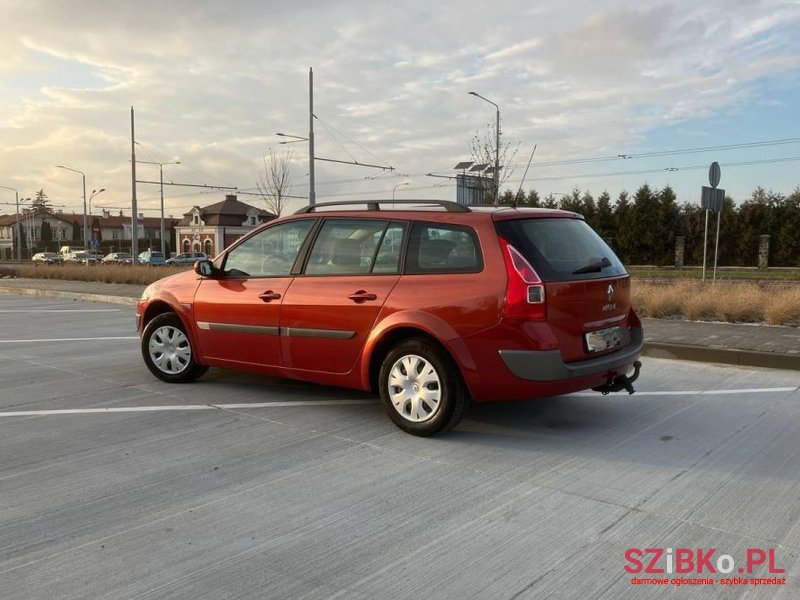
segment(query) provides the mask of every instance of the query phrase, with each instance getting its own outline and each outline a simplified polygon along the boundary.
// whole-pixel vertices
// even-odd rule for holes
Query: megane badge
[[[609,284],[607,288],[607,296],[608,300],[607,304],[603,305],[601,310],[604,312],[613,311],[617,309],[617,307],[614,301],[615,291],[613,284]]]

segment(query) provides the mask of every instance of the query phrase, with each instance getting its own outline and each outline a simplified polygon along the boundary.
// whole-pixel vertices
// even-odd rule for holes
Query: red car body
[[[440,349],[457,369],[470,398],[478,402],[539,398],[595,388],[605,392],[629,388],[627,374],[637,361],[642,345],[642,328],[630,302],[630,279],[612,253],[585,275],[567,275],[568,280],[549,279],[516,251],[505,237],[522,236],[515,245],[538,244],[536,234],[521,234],[522,229],[543,226],[551,241],[558,242],[558,229],[596,237],[577,214],[554,210],[497,208],[461,211],[405,210],[354,210],[305,212],[276,220],[250,234],[219,255],[203,277],[201,268],[167,277],[148,287],[137,306],[138,330],[143,337],[154,316],[173,312],[180,321],[190,344],[193,362],[201,366],[243,369],[328,385],[376,391],[382,363],[391,349],[408,338],[421,338]],[[402,244],[395,272],[375,272],[380,249],[373,256],[371,273],[311,274],[309,264],[321,241],[323,222],[337,221],[357,227],[367,220],[390,222],[402,235]],[[226,255],[261,232],[285,223],[307,232],[289,274],[255,277],[226,273]],[[477,247],[455,267],[432,267],[435,272],[415,273],[412,258],[415,230],[432,237],[438,228],[458,227],[458,234],[476,240]],[[419,238],[419,257],[424,255],[423,245],[436,246],[436,238]],[[593,331],[600,347],[589,348]],[[535,258],[539,250],[527,250]]]

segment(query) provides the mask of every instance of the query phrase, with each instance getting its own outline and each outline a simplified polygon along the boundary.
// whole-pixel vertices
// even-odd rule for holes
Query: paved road
[[[800,587],[800,397],[798,372],[724,367],[646,358],[636,396],[580,394],[537,402],[478,406],[455,432],[436,439],[419,439],[397,431],[370,395],[213,370],[197,384],[171,386],[155,380],[141,364],[130,306],[0,295],[0,595],[1,599],[288,598],[437,598],[448,599],[704,597],[793,598]],[[633,586],[624,555],[629,548],[717,548],[715,557],[729,553],[742,568],[747,548],[774,549],[776,566],[785,570],[786,586],[719,590],[722,575],[713,575],[714,587]]]
[[[653,357],[727,364],[788,369],[800,371],[800,330],[796,327],[773,327],[762,325],[700,322],[665,319],[644,319],[645,341],[644,354]],[[0,279],[0,294],[14,293],[40,297],[52,297],[107,302],[123,305],[132,305],[140,296],[145,286],[138,285],[62,280],[28,279],[7,279]]]

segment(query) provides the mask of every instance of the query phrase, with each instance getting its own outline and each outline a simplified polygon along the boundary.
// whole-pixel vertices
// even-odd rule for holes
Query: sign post
[[[724,204],[725,190],[717,188],[721,177],[721,170],[719,164],[715,161],[710,165],[709,174],[709,183],[711,187],[703,186],[701,196],[701,207],[705,209],[706,213],[705,219],[704,238],[703,267],[702,280],[705,281],[706,277],[707,251],[708,217],[710,211],[717,212],[717,220],[713,278],[715,283],[717,263],[721,212]]]

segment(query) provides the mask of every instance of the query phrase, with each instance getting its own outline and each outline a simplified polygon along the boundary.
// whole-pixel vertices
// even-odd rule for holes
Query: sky
[[[387,3],[378,1],[162,0],[0,0],[0,186],[15,188],[23,199],[43,189],[56,210],[83,212],[81,175],[56,167],[62,165],[85,172],[87,191],[106,189],[92,200],[93,214],[102,207],[131,214],[131,106],[135,109],[136,160],[182,163],[163,167],[165,182],[238,188],[241,201],[264,207],[254,190],[268,149],[291,153],[292,196],[309,196],[308,144],[279,145],[277,131],[306,137],[309,130],[309,69],[313,67],[316,156],[394,168],[388,169],[315,161],[317,202],[397,197],[455,199],[455,181],[429,175],[453,176],[455,163],[471,159],[470,139],[489,133],[496,107],[468,93],[474,91],[500,106],[502,143],[518,153],[504,165],[506,189],[537,190],[541,196],[587,190],[594,195],[671,185],[681,201],[698,203],[712,160],[722,165],[721,187],[739,203],[758,186],[788,195],[800,185],[800,0],[677,0],[666,2],[595,0],[402,1]],[[164,211],[175,216],[222,199],[226,191],[167,185]],[[158,216],[159,185],[138,183],[138,208],[147,216]],[[0,188],[0,214],[14,212],[14,192]],[[158,166],[138,164],[137,180],[158,181]],[[308,202],[298,197],[288,206],[291,211]],[[527,178],[521,180],[535,146]]]

